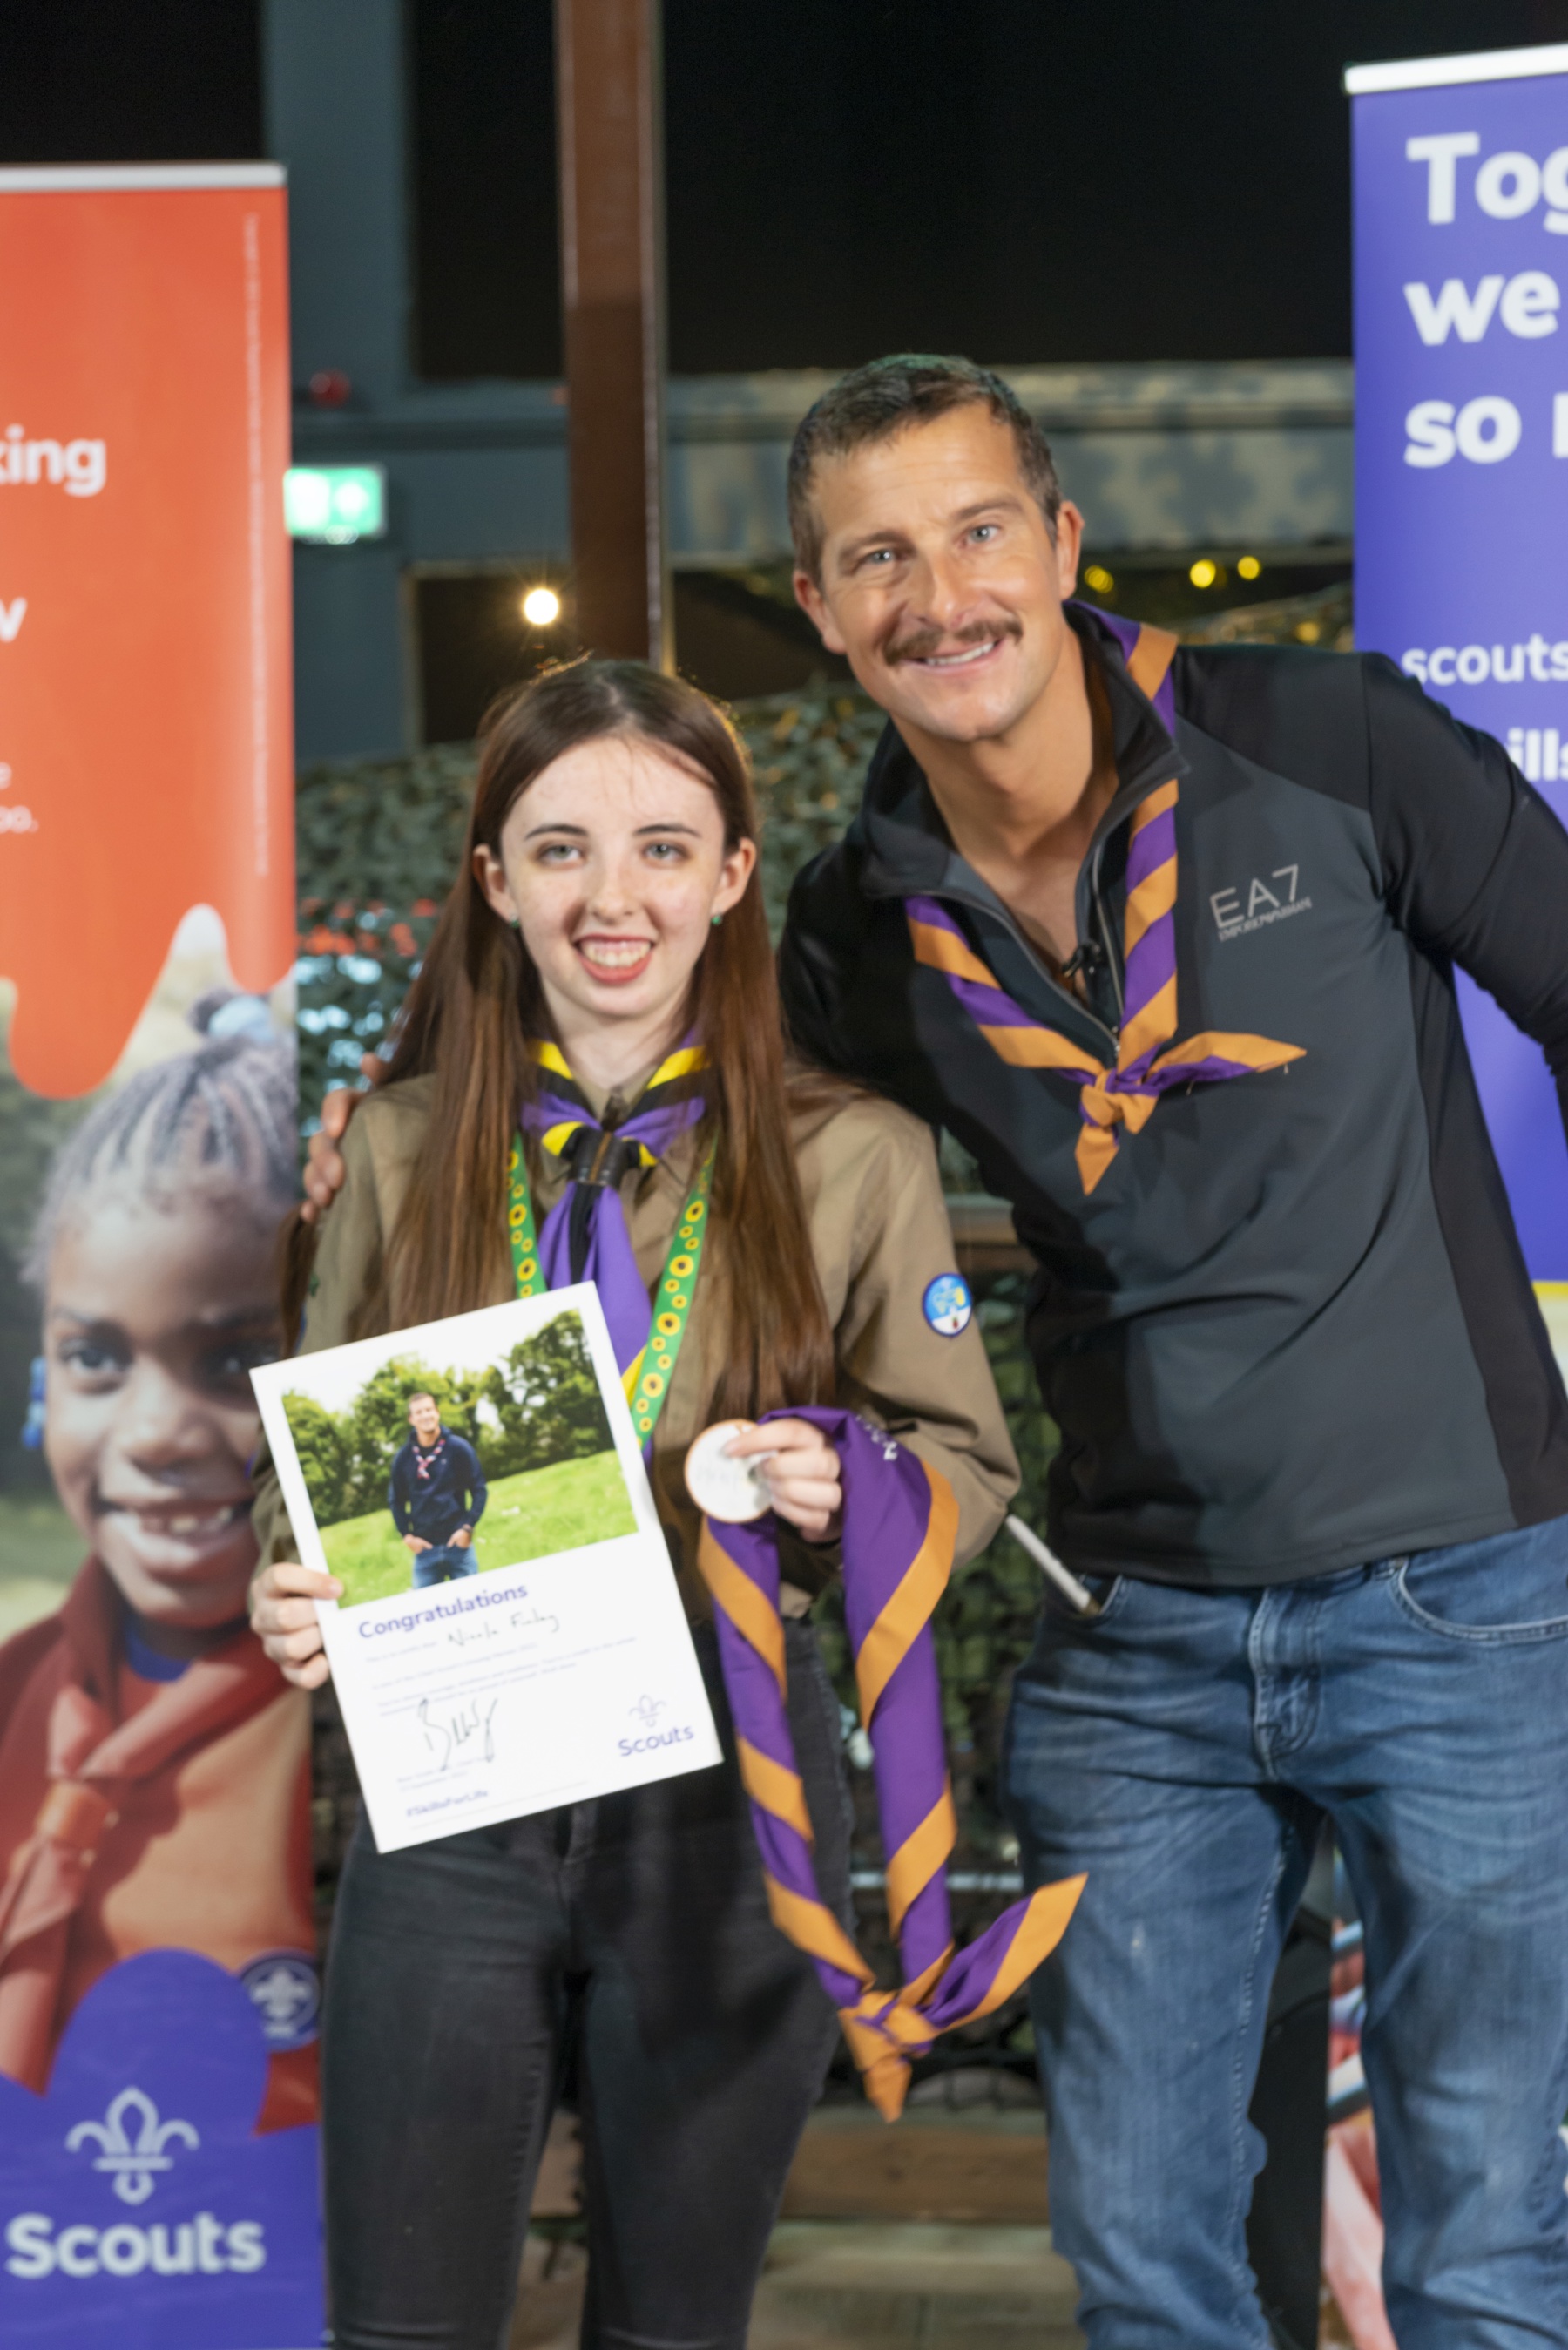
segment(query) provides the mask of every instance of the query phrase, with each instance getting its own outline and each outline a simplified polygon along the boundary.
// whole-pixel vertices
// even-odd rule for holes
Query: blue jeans
[[[412,1555],[412,1588],[424,1588],[448,1580],[472,1575],[478,1570],[472,1545],[457,1545],[449,1544],[431,1546]]]
[[[1245,2257],[1244,2223],[1263,2144],[1247,2118],[1274,1965],[1325,1814],[1331,1818],[1365,1924],[1367,2007],[1362,2050],[1376,2117],[1386,2233],[1384,2295],[1401,2350],[1506,2350],[1568,2345],[1568,2202],[1559,2126],[1568,2106],[1568,1519],[1517,1533],[1262,1591],[1194,1592],[1123,1577],[1096,1584],[1101,1612],[1077,1618],[1049,1598],[1036,1648],[1017,1679],[1005,1762],[1008,1804],[1033,1883],[1086,1869],[1087,1888],[1061,1947],[1036,1976],[1032,1996],[1051,2139],[1050,2201],[1055,2242],[1077,2271],[1081,2324],[1096,2350],[1265,2350],[1269,2340]]]

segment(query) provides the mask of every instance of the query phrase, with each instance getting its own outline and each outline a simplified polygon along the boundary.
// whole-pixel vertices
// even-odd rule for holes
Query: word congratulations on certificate
[[[378,1849],[388,1851],[717,1763],[722,1752],[596,1288],[587,1284],[290,1358],[251,1374],[301,1561],[334,1575],[343,1596],[317,1607]]]

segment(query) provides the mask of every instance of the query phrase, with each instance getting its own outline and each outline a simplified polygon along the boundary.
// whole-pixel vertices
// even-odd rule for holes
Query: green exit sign
[[[349,545],[361,538],[386,535],[386,473],[380,465],[327,467],[291,466],[285,473],[284,489],[286,525],[290,536],[306,542],[332,545]]]

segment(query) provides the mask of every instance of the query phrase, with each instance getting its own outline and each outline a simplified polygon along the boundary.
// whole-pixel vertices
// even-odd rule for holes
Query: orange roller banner
[[[234,980],[257,993],[284,978],[293,955],[291,668],[288,554],[281,498],[289,429],[285,193],[276,166],[241,165],[0,172],[0,975],[17,990],[9,1046],[14,1075],[34,1093],[73,1097],[100,1085],[116,1063],[190,907],[210,904],[223,920]]]
[[[323,2340],[317,2104],[319,1985],[313,1895],[310,1704],[266,1657],[246,1622],[258,1419],[248,1371],[283,1353],[275,1236],[296,1195],[298,1133],[290,970],[294,959],[290,583],[282,497],[290,425],[283,173],[259,164],[0,172],[0,2344],[16,2350],[298,2350]]]

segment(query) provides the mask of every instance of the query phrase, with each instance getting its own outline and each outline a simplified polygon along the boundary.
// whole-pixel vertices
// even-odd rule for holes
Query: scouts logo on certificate
[[[947,1337],[958,1336],[968,1326],[972,1316],[972,1300],[966,1282],[956,1272],[942,1274],[932,1280],[923,1294],[922,1309],[928,1323],[934,1331]]]

